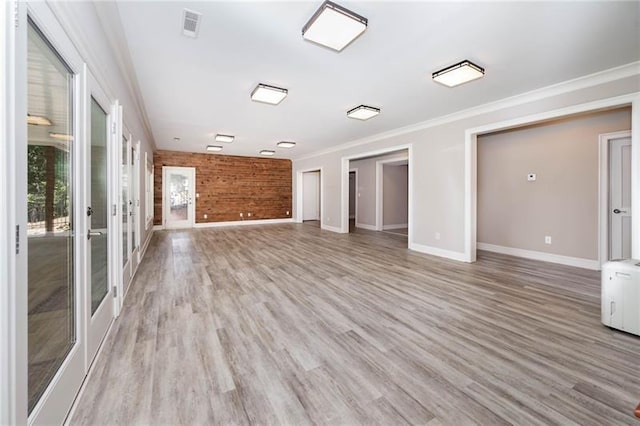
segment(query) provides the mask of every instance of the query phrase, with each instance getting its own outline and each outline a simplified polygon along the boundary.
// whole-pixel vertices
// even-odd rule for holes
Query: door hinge
[[[17,0],[15,3],[14,1],[14,26],[16,29],[19,28],[20,19],[19,18],[19,8]]]
[[[19,233],[20,226],[18,225],[16,225],[16,236],[15,234],[16,240],[15,253],[18,254],[20,253],[20,231]]]
[[[113,204],[112,207],[112,216],[116,216],[117,214],[117,204]]]
[[[114,122],[112,122],[111,131],[114,136],[116,133],[116,123]]]
[[[117,297],[117,286],[114,285],[113,288],[114,298]]]

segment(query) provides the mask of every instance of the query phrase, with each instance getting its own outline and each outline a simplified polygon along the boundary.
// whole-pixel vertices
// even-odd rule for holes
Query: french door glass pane
[[[169,177],[170,191],[170,221],[184,220],[188,220],[189,181],[188,176],[178,173],[172,172]]]
[[[136,243],[135,226],[136,215],[135,200],[137,193],[137,183],[135,169],[135,156],[136,154],[135,149],[131,148],[131,162],[130,160],[131,167],[131,194],[130,198],[134,203],[131,207],[131,222],[130,224],[132,232],[131,233],[132,237],[131,248],[131,252],[133,253],[137,247]]]
[[[73,227],[73,125],[74,121],[73,102],[74,75],[31,21],[28,30],[27,70],[28,86],[28,136],[27,159],[28,174],[27,191],[28,281],[28,407],[31,412],[63,362],[76,341],[75,328],[75,305]]]
[[[93,212],[90,217],[91,223],[91,230],[95,233],[99,232],[100,236],[95,234],[91,237],[91,309],[92,316],[108,292],[108,210],[107,187],[108,177],[107,170],[107,129],[108,115],[92,97],[91,103],[91,205]]]
[[[128,148],[127,140],[123,135],[122,140],[122,161],[121,168],[122,180],[121,184],[122,192],[121,198],[122,218],[122,246],[123,266],[127,264],[128,258],[128,223],[129,219],[128,192]]]

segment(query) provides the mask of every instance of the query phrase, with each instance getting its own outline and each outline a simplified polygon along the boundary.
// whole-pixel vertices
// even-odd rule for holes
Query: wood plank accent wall
[[[200,194],[196,201],[196,223],[200,223],[242,220],[239,215],[241,211],[244,215],[244,220],[290,218],[292,209],[292,164],[290,160],[181,152],[160,150],[154,153],[154,225],[162,225],[162,166],[195,167],[196,192]],[[207,219],[203,219],[205,214],[209,215]],[[248,218],[248,212],[253,216]]]

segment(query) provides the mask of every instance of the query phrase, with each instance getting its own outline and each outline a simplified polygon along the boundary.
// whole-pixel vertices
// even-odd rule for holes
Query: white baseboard
[[[465,255],[465,254],[461,252],[457,252],[439,248],[424,245],[416,243],[410,242],[409,245],[409,249],[422,253],[436,256],[458,261],[468,262],[468,260]]]
[[[405,224],[395,224],[383,225],[383,230],[387,230],[400,229],[408,228],[408,223],[403,223]]]
[[[274,219],[250,220],[236,221],[216,222],[200,223],[194,224],[194,228],[200,228],[223,227],[255,225],[279,224],[286,223],[292,223],[295,221],[291,218],[285,218],[283,219]]]
[[[341,228],[339,227],[330,226],[325,224],[321,224],[321,229],[326,230],[337,233],[343,233]]]
[[[593,270],[600,270],[600,264],[598,260],[586,259],[548,253],[508,247],[478,242],[477,245],[477,249],[529,259],[542,261],[582,268]]]
[[[152,229],[154,231],[164,230],[165,229],[163,225],[154,225]]]
[[[377,230],[375,225],[372,225],[360,223],[355,222],[355,227],[373,231],[375,231]]]

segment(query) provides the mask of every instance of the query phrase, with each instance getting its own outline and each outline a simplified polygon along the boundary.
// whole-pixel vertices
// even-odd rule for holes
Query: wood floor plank
[[[70,424],[238,424],[376,424],[387,425],[414,424],[442,425],[487,424],[638,424],[632,414],[640,394],[640,338],[608,329],[600,324],[599,273],[480,251],[476,264],[455,262],[408,251],[404,235],[360,230],[341,236],[304,223],[277,225],[155,233],[119,316],[80,398]]]

